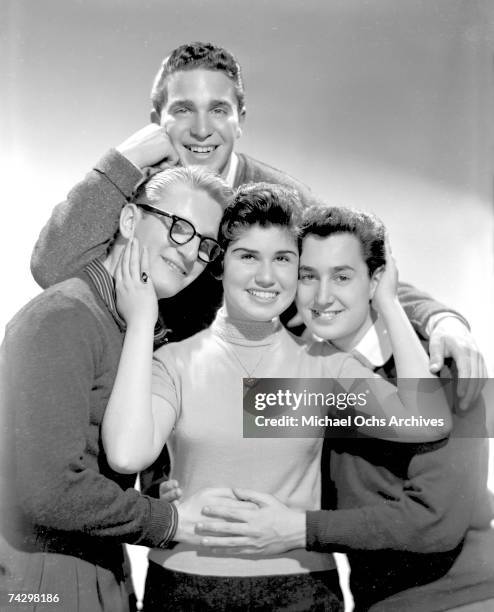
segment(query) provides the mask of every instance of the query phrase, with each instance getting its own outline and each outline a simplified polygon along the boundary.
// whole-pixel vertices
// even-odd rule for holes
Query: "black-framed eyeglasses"
[[[215,239],[204,236],[197,231],[191,222],[178,216],[167,213],[150,205],[135,202],[136,206],[151,214],[157,215],[163,223],[167,229],[170,240],[178,245],[183,245],[188,243],[196,236],[200,238],[198,253],[198,259],[205,263],[210,263],[217,259],[220,255],[222,250],[219,244]],[[163,219],[171,219],[171,224]]]

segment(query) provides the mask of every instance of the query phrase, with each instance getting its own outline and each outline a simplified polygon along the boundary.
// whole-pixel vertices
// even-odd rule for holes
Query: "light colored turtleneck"
[[[173,434],[168,444],[172,460],[172,477],[179,481],[186,496],[205,487],[245,487],[272,494],[293,508],[317,510],[320,506],[320,456],[322,440],[318,438],[243,438],[243,395],[242,378],[246,377],[245,369],[233,355],[232,350],[249,367],[256,365],[254,374],[259,377],[338,377],[342,362],[349,357],[339,353],[322,359],[308,355],[306,347],[285,330],[276,319],[265,323],[230,320],[221,309],[211,327],[181,342],[167,345],[156,351],[153,367],[153,393],[162,397],[176,410],[177,418]],[[246,576],[301,573],[335,568],[331,556],[299,549],[273,557],[238,558],[225,555],[214,555],[194,547],[179,544],[171,550],[153,550],[149,559],[172,570],[196,574],[226,576]]]
[[[223,306],[218,312],[211,328],[213,332],[221,337],[226,341],[235,344],[248,346],[251,345],[266,346],[272,344],[275,340],[277,334],[282,328],[281,324],[278,318],[268,321],[257,321],[236,319],[228,316]]]

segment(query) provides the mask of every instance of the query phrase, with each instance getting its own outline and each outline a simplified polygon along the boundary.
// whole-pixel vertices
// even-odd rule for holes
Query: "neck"
[[[343,337],[335,339],[330,341],[335,347],[344,352],[351,352],[358,344],[372,326],[374,322],[371,313],[370,308],[365,320],[361,326],[355,331]]]
[[[245,344],[252,343],[267,344],[271,343],[275,333],[280,329],[281,325],[277,318],[267,321],[259,321],[232,317],[228,313],[224,305],[218,312],[217,316],[213,324],[215,332],[225,339],[240,344]]]
[[[114,244],[107,256],[102,262],[105,267],[112,277],[116,277],[115,276],[116,269],[121,257],[125,245]]]

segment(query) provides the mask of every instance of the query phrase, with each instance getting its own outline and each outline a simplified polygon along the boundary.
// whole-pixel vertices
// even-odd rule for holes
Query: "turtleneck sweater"
[[[245,487],[272,494],[291,507],[303,510],[320,508],[320,470],[321,438],[269,439],[243,438],[243,397],[242,378],[249,376],[278,377],[339,377],[345,360],[352,359],[348,355],[336,352],[323,358],[308,355],[306,346],[284,329],[277,320],[266,322],[239,321],[228,318],[222,308],[211,327],[182,342],[169,344],[156,351],[153,366],[153,393],[164,398],[176,410],[177,418],[174,430],[168,442],[172,464],[171,477],[181,482],[185,497],[204,487]],[[221,554],[215,555],[191,546],[178,544],[170,550],[151,550],[150,559],[171,570],[206,575],[248,576],[301,573],[334,569],[334,561],[330,555],[298,549],[277,556],[240,558]]]

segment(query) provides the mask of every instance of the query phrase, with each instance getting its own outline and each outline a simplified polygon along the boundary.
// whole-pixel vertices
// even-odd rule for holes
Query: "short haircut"
[[[151,100],[155,111],[160,115],[167,99],[167,85],[166,81],[169,76],[178,71],[201,69],[223,72],[232,82],[236,94],[239,114],[245,114],[245,95],[241,67],[233,55],[225,49],[210,43],[194,42],[181,45],[175,49],[163,61],[154,81],[151,92]]]
[[[232,189],[216,174],[200,166],[189,166],[187,167],[177,167],[164,170],[154,175],[139,187],[133,199],[136,204],[145,203],[153,205],[159,204],[171,186],[179,183],[187,185],[192,188],[206,193],[221,206],[222,210],[225,210],[231,202],[233,195]]]
[[[299,194],[296,190],[276,184],[261,182],[242,185],[236,191],[231,202],[224,211],[219,231],[218,239],[224,255],[229,245],[240,237],[242,233],[254,226],[267,227],[278,227],[287,230],[293,237],[295,243],[297,243],[298,235],[298,229],[301,219],[302,206]],[[216,277],[220,278],[223,266],[223,256],[211,263],[211,273]]]
[[[383,222],[373,214],[359,210],[342,207],[313,206],[304,211],[299,231],[299,248],[302,253],[304,238],[310,235],[325,237],[335,234],[348,233],[355,236],[360,242],[362,255],[367,266],[370,277],[380,267],[385,264],[385,239],[386,231]]]
[[[280,185],[260,182],[240,186],[235,193],[231,202],[224,212],[220,228],[218,240],[224,250],[246,230],[255,225],[266,227],[276,226],[287,230],[297,240],[302,207],[299,195],[296,190]]]

